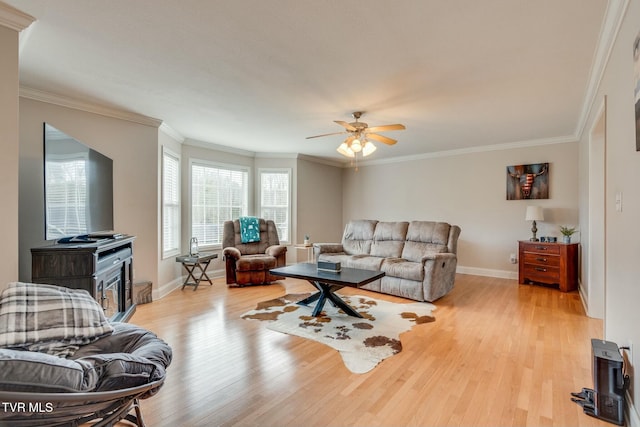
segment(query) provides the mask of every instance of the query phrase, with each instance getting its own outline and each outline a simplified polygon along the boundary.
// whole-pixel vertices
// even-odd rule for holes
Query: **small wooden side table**
[[[196,290],[201,281],[208,281],[210,285],[213,285],[211,280],[206,273],[206,270],[212,260],[218,257],[218,253],[200,253],[195,255],[184,255],[176,257],[176,262],[181,262],[187,272],[187,276],[182,286],[182,290],[187,286],[194,286],[194,291]]]
[[[302,244],[298,244],[294,247],[298,250],[306,250],[307,254],[307,262],[312,263],[314,262],[313,255],[313,247],[311,244],[307,245]]]

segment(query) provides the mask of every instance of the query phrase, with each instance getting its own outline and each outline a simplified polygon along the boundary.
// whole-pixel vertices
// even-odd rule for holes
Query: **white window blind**
[[[290,172],[287,170],[265,170],[260,171],[261,191],[261,218],[273,220],[276,225],[278,231],[279,239],[285,242],[289,242],[290,218]]]
[[[166,150],[163,151],[162,187],[162,222],[163,220],[162,237],[163,257],[167,257],[178,253],[180,249],[180,161],[178,157]]]
[[[46,161],[47,178],[45,191],[47,202],[46,204],[47,236],[53,239],[60,238],[65,236],[86,234],[87,230],[86,216],[87,206],[87,192],[86,159],[79,159],[52,161]],[[52,224],[58,224],[56,228]]]
[[[247,215],[248,207],[248,173],[247,169],[192,163],[191,170],[191,182],[192,236],[197,238],[200,246],[218,245],[222,243],[223,225],[225,221],[237,219],[241,216]]]

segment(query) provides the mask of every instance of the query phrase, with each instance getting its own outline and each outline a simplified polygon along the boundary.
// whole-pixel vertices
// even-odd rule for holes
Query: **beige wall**
[[[114,163],[114,231],[137,236],[134,245],[134,280],[152,281],[157,287],[158,271],[158,196],[157,187],[158,165],[158,132],[156,127],[139,124],[20,97],[19,216],[20,280],[31,280],[31,263],[30,248],[44,243],[43,148],[43,121],[48,123],[111,158]]]
[[[174,255],[163,259],[162,246],[162,163],[163,147],[169,150],[173,153],[181,156],[182,147],[181,142],[176,140],[175,138],[163,131],[161,126],[158,132],[158,143],[159,147],[158,154],[158,210],[157,214],[158,222],[158,286],[154,286],[153,293],[153,299],[157,299],[163,296],[169,291],[173,289],[181,283],[181,264],[176,262]]]
[[[607,96],[605,143],[606,147],[605,210],[605,312],[604,316],[605,332],[604,338],[615,342],[620,346],[633,343],[633,357],[628,368],[632,377],[630,393],[633,402],[637,402],[640,389],[640,379],[634,366],[640,362],[640,312],[637,305],[640,300],[640,264],[638,260],[640,253],[640,233],[638,226],[640,215],[640,192],[637,187],[640,180],[640,155],[635,146],[634,108],[633,43],[640,30],[640,0],[631,0],[613,48],[602,80],[581,143],[584,152],[588,154],[589,132],[598,120],[598,107]],[[587,218],[593,201],[583,204],[580,215]],[[630,425],[640,425],[637,411],[632,410]],[[616,193],[622,194],[622,211],[616,211]],[[588,155],[582,155],[581,169],[590,167]],[[583,195],[589,191],[580,191]]]
[[[299,244],[303,242],[305,234],[309,235],[311,242],[340,242],[343,230],[342,211],[343,197],[342,168],[317,162],[302,158],[298,160],[298,176],[297,183],[298,187],[297,212],[297,234],[295,242]],[[296,257],[301,260],[305,259],[306,253],[296,249]]]
[[[0,53],[2,57],[0,64],[0,145],[2,151],[2,156],[0,156],[0,194],[2,194],[3,202],[0,206],[0,234],[3,238],[0,247],[0,256],[2,260],[0,264],[0,290],[4,289],[7,283],[18,279],[18,181],[18,159],[19,155],[18,118],[18,95],[19,91],[18,78],[18,32],[4,27],[0,25]]]
[[[533,204],[544,207],[545,220],[538,223],[538,236],[561,236],[557,227],[561,224],[578,225],[578,143],[563,143],[435,157],[403,162],[360,167],[358,173],[349,168],[344,170],[343,221],[359,218],[390,221],[405,220],[429,220],[444,221],[461,226],[462,231],[458,248],[458,271],[467,273],[503,277],[517,277],[517,266],[509,262],[510,254],[517,253],[517,241],[531,238],[531,223],[524,220],[526,205]],[[550,162],[550,198],[543,200],[506,200],[506,166]]]

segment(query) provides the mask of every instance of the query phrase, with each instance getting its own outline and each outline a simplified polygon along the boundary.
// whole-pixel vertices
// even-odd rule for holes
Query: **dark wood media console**
[[[134,236],[126,236],[118,239],[103,239],[94,243],[53,244],[31,249],[32,259],[32,282],[53,284],[66,287],[86,290],[101,304],[107,317],[113,321],[127,321],[135,311],[133,300],[133,246]]]

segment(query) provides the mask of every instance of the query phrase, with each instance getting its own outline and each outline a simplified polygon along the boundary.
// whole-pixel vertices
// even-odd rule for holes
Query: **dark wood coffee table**
[[[321,312],[327,299],[342,310],[348,315],[363,318],[360,314],[339,297],[334,292],[344,287],[353,287],[357,288],[361,286],[381,278],[386,274],[384,272],[358,269],[352,268],[342,268],[340,272],[330,272],[317,269],[317,264],[309,263],[301,263],[272,269],[269,272],[273,275],[301,279],[306,280],[320,291],[305,299],[298,302],[298,304],[307,305],[317,300],[317,303],[311,315],[318,316]]]

